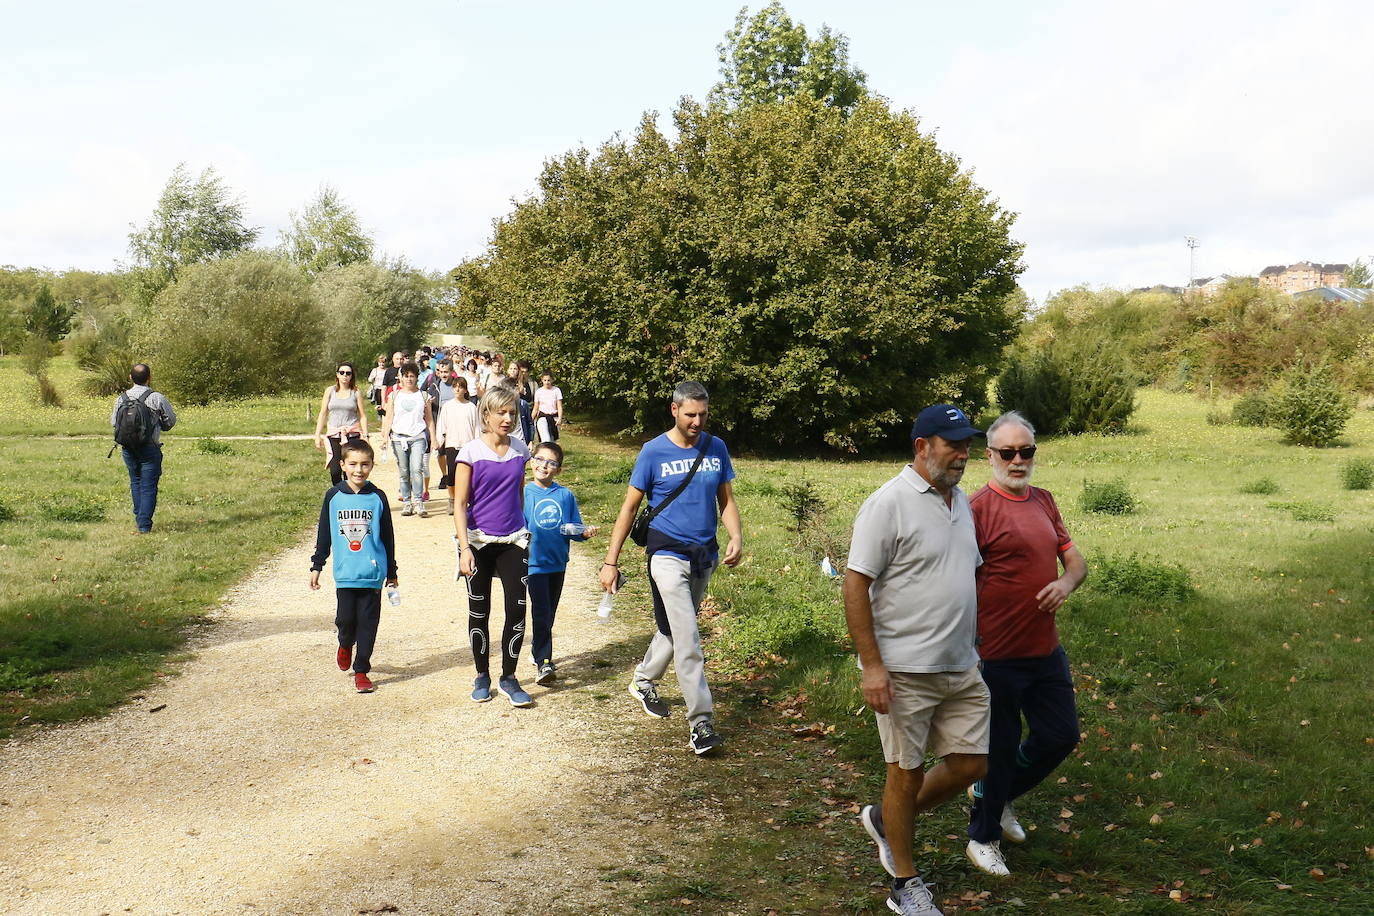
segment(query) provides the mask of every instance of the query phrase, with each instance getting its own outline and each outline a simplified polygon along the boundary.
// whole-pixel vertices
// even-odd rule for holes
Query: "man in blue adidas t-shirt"
[[[677,385],[671,402],[674,427],[644,445],[637,458],[599,577],[604,590],[614,593],[617,586],[619,556],[641,501],[647,496],[650,507],[660,507],[687,478],[700,452],[701,462],[687,484],[651,521],[646,548],[657,629],[628,689],[650,716],[666,717],[670,711],[657,692],[657,683],[672,661],[687,705],[691,749],[700,756],[714,751],[723,741],[714,729],[712,700],[704,671],[704,662],[696,616],[711,576],[719,562],[735,567],[742,557],[742,526],[731,483],[735,475],[725,443],[704,431],[708,412],[708,391],[699,382],[688,381]],[[729,537],[723,556],[719,552],[715,531],[722,521]]]

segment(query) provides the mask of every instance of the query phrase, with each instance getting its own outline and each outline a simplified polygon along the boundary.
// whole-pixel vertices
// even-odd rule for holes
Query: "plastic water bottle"
[[[604,592],[597,608],[597,615],[601,623],[609,622],[612,611],[614,596],[611,592]],[[617,571],[617,577],[615,587],[617,592],[623,587],[625,580],[624,573]]]
[[[398,587],[391,587],[386,590],[386,597],[391,606],[395,607],[401,605],[401,595]]]
[[[585,524],[569,523],[562,523],[559,528],[560,534],[571,537],[579,537],[583,535],[586,529]]]

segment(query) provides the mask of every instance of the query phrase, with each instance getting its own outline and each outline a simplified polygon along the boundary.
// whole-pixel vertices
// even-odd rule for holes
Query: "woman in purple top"
[[[480,703],[491,699],[491,679],[489,673],[489,644],[490,590],[493,577],[499,577],[504,595],[505,621],[501,639],[502,671],[497,690],[515,706],[532,706],[532,701],[514,675],[524,637],[529,534],[523,523],[523,474],[530,455],[524,443],[509,436],[519,419],[518,394],[505,385],[492,385],[478,403],[482,434],[459,449],[454,466],[454,513],[460,575],[466,578],[469,604],[469,632],[476,670],[472,699]]]

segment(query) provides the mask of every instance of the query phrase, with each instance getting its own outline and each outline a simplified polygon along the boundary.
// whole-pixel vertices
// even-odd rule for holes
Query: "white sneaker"
[[[886,901],[890,910],[903,916],[944,916],[935,904],[930,889],[919,877],[913,877],[901,889],[892,891]]]
[[[1009,876],[1011,873],[1005,862],[1000,849],[1000,842],[996,841],[985,844],[970,840],[966,848],[966,854],[975,867],[987,874],[999,877]]]
[[[1027,841],[1027,833],[1019,822],[1015,811],[1011,804],[1007,803],[1004,807],[1000,822],[1003,839],[1016,844],[1021,844]]]

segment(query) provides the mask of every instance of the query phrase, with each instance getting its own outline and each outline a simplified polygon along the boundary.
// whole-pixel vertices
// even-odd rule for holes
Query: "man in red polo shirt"
[[[968,789],[972,802],[967,853],[974,865],[990,875],[1010,875],[1000,848],[1001,838],[1019,844],[1027,839],[1010,803],[1040,783],[1072,752],[1080,737],[1069,664],[1055,626],[1055,613],[1087,574],[1086,562],[1069,537],[1053,497],[1047,490],[1030,486],[1036,449],[1033,427],[1022,415],[1010,411],[992,423],[986,433],[992,480],[969,498],[983,564],[977,570],[979,651],[983,676],[992,696],[987,776]],[[1022,741],[1023,716],[1028,734]]]

